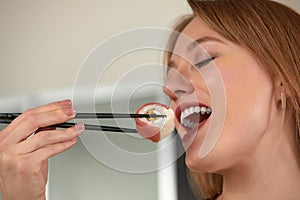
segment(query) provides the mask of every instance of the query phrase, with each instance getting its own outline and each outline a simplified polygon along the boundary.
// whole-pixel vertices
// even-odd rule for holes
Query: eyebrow
[[[197,45],[207,42],[217,42],[225,44],[226,43],[222,40],[218,38],[210,36],[205,36],[200,38],[199,38],[192,42],[187,46],[188,51],[190,51],[196,47]]]

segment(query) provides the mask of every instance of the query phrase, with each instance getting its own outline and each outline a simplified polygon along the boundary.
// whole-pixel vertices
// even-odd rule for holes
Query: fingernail
[[[74,117],[76,115],[76,111],[72,108],[67,108],[63,109],[64,114],[68,117]]]
[[[80,124],[76,124],[75,127],[79,135],[80,134],[85,130],[85,128],[84,123],[78,123]]]
[[[58,105],[65,106],[71,106],[72,103],[71,100],[64,100],[57,102],[60,104]]]

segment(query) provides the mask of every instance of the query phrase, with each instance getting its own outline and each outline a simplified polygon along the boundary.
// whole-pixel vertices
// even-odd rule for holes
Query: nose
[[[181,72],[181,73],[175,68],[169,68],[169,69],[165,83],[163,90],[166,95],[169,96],[170,99],[174,101],[177,101],[181,96],[190,94],[194,92],[194,90],[188,78],[185,74]]]

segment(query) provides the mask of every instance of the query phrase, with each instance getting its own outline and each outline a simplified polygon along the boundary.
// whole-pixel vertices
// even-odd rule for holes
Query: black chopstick
[[[85,130],[98,131],[118,132],[133,133],[137,133],[137,130],[135,129],[119,127],[107,126],[97,125],[85,124]],[[50,126],[50,127],[61,128],[68,128],[76,125],[76,123],[66,122],[64,123],[58,124]],[[1,119],[0,117],[0,124],[9,124],[14,120],[12,119]]]
[[[114,118],[158,118],[162,117],[162,118],[166,117],[166,115],[148,114],[136,114],[118,113],[77,113],[74,119],[95,119]],[[14,119],[23,113],[0,113],[0,119]]]
[[[98,125],[85,124],[85,130],[100,131],[117,132],[135,133],[137,133],[137,130],[135,129],[119,127],[106,126]],[[61,128],[68,128],[73,126],[77,124],[74,123],[66,122],[67,123],[57,124],[52,126],[52,127]]]
[[[166,115],[146,114],[137,114],[117,113],[77,113],[74,119],[95,119],[116,118],[157,118],[162,117],[162,118],[166,117]],[[97,125],[85,124],[85,130],[99,131],[120,132],[133,133],[137,133],[137,130],[135,129],[119,127],[107,126]],[[5,124],[9,124],[22,113],[0,113],[0,123]],[[75,123],[67,122],[63,123],[50,126],[52,127],[63,128],[68,128],[73,126],[76,125]]]
[[[162,117],[162,118],[166,117],[166,115],[148,114],[135,114],[117,113],[77,113],[75,117],[77,119],[84,119],[103,118],[101,119],[106,118],[157,118]]]

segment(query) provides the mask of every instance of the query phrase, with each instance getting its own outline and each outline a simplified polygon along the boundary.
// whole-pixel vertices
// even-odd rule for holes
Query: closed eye
[[[194,65],[198,68],[200,68],[205,66],[215,59],[217,57],[211,57],[207,59],[205,59],[201,61]]]

